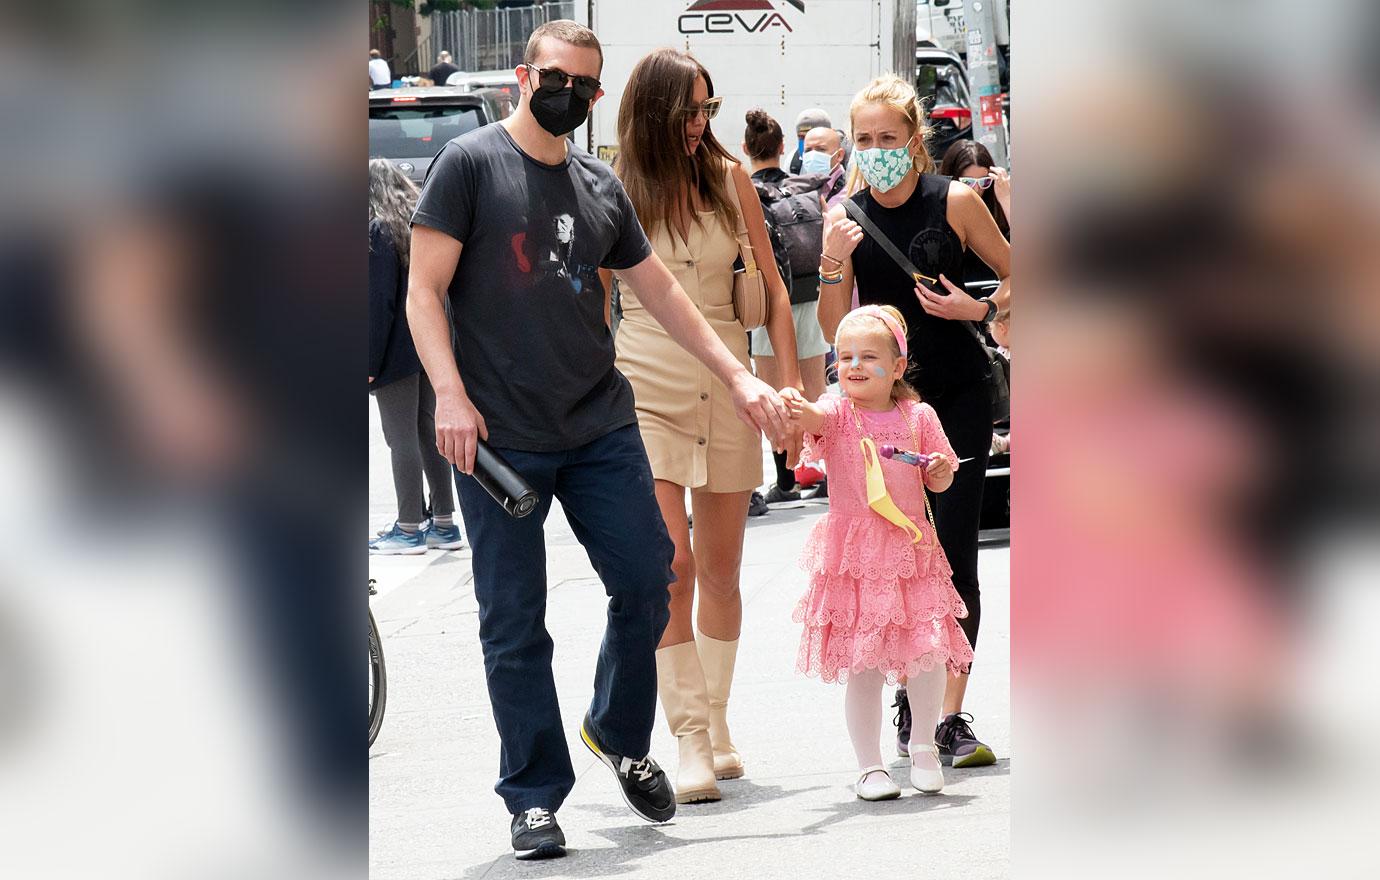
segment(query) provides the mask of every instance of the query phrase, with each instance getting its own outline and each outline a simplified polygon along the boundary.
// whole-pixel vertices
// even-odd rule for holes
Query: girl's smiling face
[[[863,322],[851,322],[840,331],[836,340],[840,389],[851,399],[861,405],[882,408],[889,406],[894,382],[903,377],[906,369],[906,359],[897,355],[895,337],[876,319]]]

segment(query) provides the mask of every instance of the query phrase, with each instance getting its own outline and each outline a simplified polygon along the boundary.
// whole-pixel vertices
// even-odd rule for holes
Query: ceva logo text
[[[794,30],[770,0],[697,0],[678,18],[678,29],[681,34],[733,33],[745,31],[749,33],[762,33],[773,28],[783,28],[790,33]],[[803,12],[805,0],[785,0],[791,5]]]

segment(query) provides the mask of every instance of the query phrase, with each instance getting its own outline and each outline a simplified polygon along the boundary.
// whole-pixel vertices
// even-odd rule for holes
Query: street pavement
[[[1004,542],[982,549],[983,628],[966,707],[976,718],[975,730],[1000,756],[995,767],[946,771],[946,788],[940,796],[924,796],[904,786],[906,763],[889,743],[883,749],[906,793],[898,800],[866,804],[852,795],[856,767],[842,719],[842,689],[794,672],[799,629],[790,616],[806,582],[795,562],[812,522],[826,509],[820,501],[749,519],[742,572],[743,631],[729,721],[748,768],[744,779],[721,782],[721,803],[682,806],[671,824],[650,826],[626,810],[610,773],[580,744],[576,728],[592,696],[592,679],[607,603],[602,587],[556,504],[547,522],[549,586],[547,624],[555,643],[554,672],[577,782],[558,817],[568,839],[567,858],[523,863],[512,859],[506,810],[493,790],[500,753],[484,680],[469,552],[431,551],[419,557],[370,557],[370,571],[380,584],[372,606],[381,628],[388,673],[387,707],[381,733],[370,753],[371,796],[370,877],[376,880],[437,880],[517,877],[788,878],[892,876],[984,880],[1009,876],[1010,812],[1009,550]],[[386,446],[371,402],[371,529],[386,528],[393,520],[393,493]],[[678,751],[659,711],[651,753],[672,774]]]

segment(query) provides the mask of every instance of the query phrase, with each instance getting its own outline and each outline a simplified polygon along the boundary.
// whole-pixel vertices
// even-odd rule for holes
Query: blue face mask
[[[810,175],[817,174],[828,174],[831,169],[831,161],[830,156],[822,152],[813,150],[803,154],[801,162],[801,173]]]

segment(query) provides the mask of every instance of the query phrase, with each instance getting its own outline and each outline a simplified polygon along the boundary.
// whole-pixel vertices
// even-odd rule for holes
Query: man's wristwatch
[[[989,297],[983,297],[978,301],[985,303],[987,308],[987,313],[980,321],[985,324],[989,323],[995,318],[998,308],[994,301]]]

